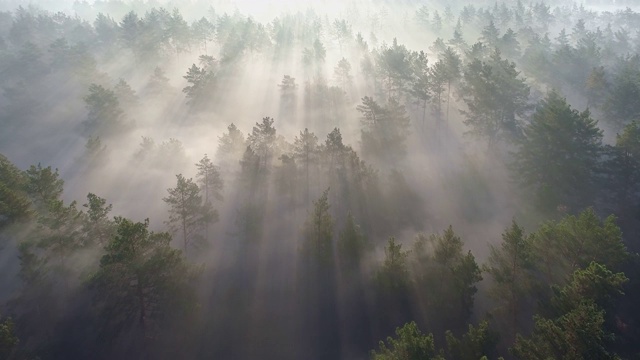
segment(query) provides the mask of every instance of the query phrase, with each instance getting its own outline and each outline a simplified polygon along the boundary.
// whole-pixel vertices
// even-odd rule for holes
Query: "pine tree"
[[[349,213],[345,224],[338,238],[337,246],[338,258],[340,267],[344,272],[349,273],[360,271],[360,267],[366,252],[370,248],[366,237],[362,232],[360,226],[356,224],[353,215]]]
[[[201,191],[204,196],[203,201],[203,206],[205,209],[209,209],[210,213],[205,221],[205,241],[209,242],[209,230],[210,224],[218,220],[218,214],[217,210],[213,209],[212,202],[213,200],[222,201],[223,199],[222,191],[224,187],[224,182],[222,178],[218,167],[212,163],[206,154],[196,165],[197,171],[196,178]]]
[[[572,360],[585,359],[620,359],[617,355],[609,350],[615,334],[610,333],[605,323],[605,317],[608,303],[614,298],[622,294],[622,287],[628,280],[623,273],[613,273],[605,267],[592,261],[586,268],[576,270],[567,284],[561,288],[557,288],[551,303],[555,304],[554,314],[549,317],[538,316],[534,317],[535,323],[531,337],[527,339],[519,334],[511,352],[518,358],[525,360],[559,358]]]
[[[514,221],[511,226],[502,235],[502,242],[499,247],[490,246],[490,255],[487,262],[482,269],[489,274],[494,282],[491,294],[497,305],[497,313],[505,322],[507,332],[514,334],[522,329],[522,323],[521,315],[526,307],[526,302],[530,295],[534,284],[533,274],[535,261],[531,237],[525,235],[524,230]]]
[[[87,132],[96,135],[109,135],[123,131],[127,129],[124,112],[121,107],[117,96],[115,92],[100,85],[94,84],[89,85],[89,93],[84,98],[86,107],[89,112],[87,118],[84,123]]]
[[[217,161],[223,171],[227,172],[236,166],[242,157],[247,147],[243,133],[238,129],[234,123],[231,123],[227,128],[227,132],[223,133],[223,135],[219,137],[219,141],[216,156]]]
[[[62,194],[64,182],[59,176],[58,169],[53,170],[50,166],[43,168],[40,163],[36,166],[32,165],[29,169],[25,171],[26,181],[26,192],[31,198],[37,209],[46,210],[51,202],[59,199]]]
[[[496,145],[499,139],[513,140],[519,138],[519,121],[524,115],[529,106],[528,99],[530,88],[519,75],[514,63],[502,58],[500,52],[496,49],[488,61],[474,60],[468,65],[464,72],[464,85],[462,89],[463,99],[469,110],[461,111],[466,118],[464,122],[470,129],[471,134],[485,138],[488,142],[490,148]]]
[[[166,222],[171,232],[176,234],[179,233],[182,239],[184,253],[187,254],[188,245],[193,245],[193,241],[201,238],[200,232],[208,221],[211,221],[214,215],[209,204],[203,204],[199,186],[190,179],[186,179],[181,173],[177,176],[177,184],[175,188],[166,189],[170,195],[162,199],[169,207],[169,218]]]
[[[385,344],[382,340],[379,344],[379,351],[371,351],[371,359],[376,360],[444,360],[443,357],[436,355],[434,339],[432,334],[426,335],[422,333],[415,322],[410,322],[396,329],[396,338],[388,337]]]
[[[3,155],[0,153],[0,229],[6,225],[19,220],[28,218],[30,214],[30,202],[25,187],[27,180],[25,174],[21,171]]]
[[[115,337],[120,333],[126,333],[131,337],[130,329],[138,329],[144,337],[153,338],[157,328],[167,324],[168,320],[179,318],[192,307],[194,300],[194,293],[189,283],[197,273],[188,265],[180,251],[170,247],[171,236],[167,233],[156,233],[148,231],[149,221],[135,223],[129,219],[116,218],[117,229],[115,237],[111,239],[106,248],[106,254],[100,259],[100,268],[91,279],[90,284],[95,291],[94,303],[104,324],[105,334],[110,334]]]
[[[305,225],[305,251],[314,265],[323,268],[330,268],[333,263],[334,252],[333,237],[333,220],[329,212],[330,206],[328,200],[329,189],[326,189],[318,200],[313,202],[314,208]]]
[[[524,129],[524,135],[518,142],[519,147],[514,156],[513,169],[515,178],[524,186],[533,190],[539,207],[547,211],[554,211],[560,204],[571,209],[580,209],[591,204],[595,190],[596,173],[598,169],[603,133],[597,126],[597,121],[592,119],[588,110],[581,113],[574,109],[556,92],[551,92],[539,105],[530,122]]]
[[[313,132],[310,132],[306,127],[304,132],[300,132],[300,136],[295,138],[294,143],[293,157],[298,163],[303,165],[305,178],[305,193],[306,205],[309,205],[310,183],[310,173],[312,166],[318,166],[319,159],[318,158],[319,152],[318,143],[318,139]]]

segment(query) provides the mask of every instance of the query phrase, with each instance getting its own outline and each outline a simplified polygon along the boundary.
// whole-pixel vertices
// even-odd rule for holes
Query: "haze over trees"
[[[635,359],[640,353],[640,242],[640,5],[637,1],[391,2],[382,1],[264,2],[246,0],[180,3],[106,0],[28,4],[9,0],[0,6],[0,359],[458,359]]]

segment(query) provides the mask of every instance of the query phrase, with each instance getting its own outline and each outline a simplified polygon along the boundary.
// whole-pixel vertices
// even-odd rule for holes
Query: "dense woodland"
[[[640,14],[636,1],[539,2],[349,1],[321,3],[225,1],[178,2],[98,0],[34,5],[15,0],[0,3],[0,359],[451,359],[640,359]]]

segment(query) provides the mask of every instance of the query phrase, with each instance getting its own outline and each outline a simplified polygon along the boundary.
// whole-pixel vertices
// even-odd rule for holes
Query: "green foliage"
[[[114,88],[113,91],[117,98],[120,105],[125,109],[132,109],[136,107],[139,103],[139,99],[135,92],[131,87],[124,79],[120,78]]]
[[[362,100],[362,105],[358,105],[357,109],[362,115],[361,121],[362,125],[361,135],[362,143],[362,153],[382,162],[394,162],[403,158],[406,154],[406,141],[409,134],[410,120],[405,108],[397,99],[391,98],[385,107],[380,106],[376,101],[366,95]]]
[[[119,217],[116,218],[117,230],[116,235],[105,248],[106,254],[100,259],[100,267],[90,281],[91,286],[95,291],[94,304],[105,325],[104,331],[113,336],[123,331],[139,326],[142,332],[152,336],[154,328],[166,324],[162,321],[180,316],[193,308],[194,300],[193,290],[189,284],[196,274],[195,270],[188,265],[180,251],[170,247],[171,236],[167,233],[156,233],[148,231],[149,221],[135,222]]]
[[[414,261],[414,275],[418,292],[424,292],[426,300],[425,307],[432,318],[440,319],[443,323],[447,323],[450,328],[466,324],[473,309],[474,296],[477,291],[476,284],[482,280],[481,271],[471,252],[463,253],[463,243],[460,237],[456,235],[450,225],[442,234],[438,234],[427,237],[422,235],[418,236],[412,253]]]
[[[187,100],[192,110],[201,110],[208,104],[215,86],[215,74],[212,69],[205,67],[201,68],[193,64],[188,70],[186,75],[184,77],[190,85],[183,88],[182,92],[186,94]]]
[[[516,69],[514,63],[502,58],[499,51],[495,50],[487,62],[476,59],[470,62],[464,72],[464,85],[462,91],[463,99],[468,109],[460,112],[466,117],[464,122],[470,129],[471,134],[485,138],[489,142],[490,146],[495,144],[501,137],[511,141],[519,136],[519,119],[523,117],[528,107],[528,98],[530,90],[524,79],[520,78],[520,74]]]
[[[450,330],[445,333],[448,353],[449,359],[462,360],[472,360],[487,359],[490,355],[494,353],[497,343],[497,333],[491,330],[487,321],[483,321],[476,327],[469,324],[467,333],[464,333],[460,339],[456,338]]]
[[[583,303],[576,308],[556,320],[545,319],[540,317],[535,317],[535,327],[531,339],[526,339],[519,335],[512,350],[516,358],[524,360],[561,359],[573,360],[586,359],[620,359],[606,350],[605,343],[611,340],[611,335],[606,333],[603,328],[604,322],[604,314],[592,303]]]
[[[412,72],[411,65],[411,54],[404,45],[399,45],[394,37],[393,43],[390,47],[385,46],[380,50],[376,59],[376,65],[379,75],[386,83],[388,99],[395,98],[400,98],[406,90]]]
[[[516,358],[525,360],[558,358],[567,359],[619,359],[619,357],[610,351],[608,346],[613,340],[613,335],[605,329],[605,311],[601,306],[607,306],[612,297],[622,293],[622,286],[628,279],[621,273],[614,274],[602,265],[592,262],[587,268],[576,270],[567,285],[560,289],[556,289],[556,293],[552,299],[557,315],[552,318],[535,317],[535,325],[532,336],[528,339],[518,335],[512,351]]]
[[[410,282],[408,263],[409,252],[402,252],[402,244],[397,243],[394,237],[390,237],[385,248],[385,258],[381,268],[380,268],[376,274],[376,280],[378,285],[382,291],[388,294],[395,294],[399,295],[408,289]]]
[[[587,97],[590,105],[597,107],[600,105],[605,98],[608,91],[608,87],[609,85],[606,78],[606,74],[603,66],[593,68],[586,82]]]
[[[352,77],[350,73],[351,71],[351,66],[346,58],[342,58],[338,63],[334,69],[334,76],[337,82],[342,88],[345,91],[349,91],[352,84]]]
[[[15,354],[15,349],[19,342],[19,340],[15,334],[14,323],[11,318],[8,318],[1,322],[0,323],[0,359],[12,359],[12,354]]]
[[[502,235],[502,242],[499,247],[490,246],[490,255],[482,269],[491,276],[493,283],[490,293],[496,304],[498,317],[507,323],[507,331],[513,333],[521,328],[522,319],[520,317],[521,312],[525,307],[526,302],[532,293],[534,282],[535,256],[533,251],[532,240],[530,236],[526,236],[523,230],[514,220],[512,224]]]
[[[444,359],[436,354],[433,336],[431,334],[427,335],[422,334],[415,322],[411,322],[396,329],[396,338],[388,337],[386,345],[382,340],[379,344],[379,350],[371,352],[371,359],[376,360],[429,360]]]
[[[323,266],[330,266],[333,262],[334,251],[333,240],[333,220],[329,211],[330,206],[328,200],[329,189],[326,189],[318,200],[313,202],[314,208],[305,224],[304,234],[305,236],[305,252],[310,256],[314,263]]]
[[[108,160],[108,153],[107,146],[102,144],[102,142],[99,136],[95,137],[91,136],[87,139],[85,146],[85,151],[80,160],[85,163],[88,168],[94,170],[100,168],[104,166]]]
[[[238,129],[234,123],[231,123],[227,128],[227,132],[223,133],[223,135],[219,137],[219,142],[217,150],[216,158],[222,170],[229,170],[234,167],[237,167],[238,163],[238,159],[242,157],[247,147],[243,133]]]
[[[222,191],[224,187],[224,182],[219,170],[218,166],[213,164],[206,154],[196,165],[198,171],[196,175],[197,182],[199,183],[201,192],[204,196],[202,206],[202,210],[205,214],[204,220],[205,226],[205,232],[204,239],[207,243],[209,240],[209,227],[211,223],[217,222],[219,217],[218,212],[212,205],[212,199],[216,199],[218,201],[222,201],[223,199]]]
[[[208,203],[214,199],[218,201],[224,200],[222,193],[224,186],[224,182],[219,171],[218,166],[214,165],[212,161],[208,157],[206,153],[203,158],[196,164],[197,171],[196,177],[204,196],[204,204]]]
[[[610,196],[613,197],[612,207],[623,217],[633,214],[633,210],[636,206],[638,198],[638,187],[640,183],[640,126],[635,120],[624,127],[621,134],[617,134],[615,146],[607,148],[609,158],[605,163],[605,168],[607,180],[604,197]]]
[[[495,25],[493,20],[490,20],[489,24],[483,28],[482,32],[482,36],[481,38],[485,44],[487,44],[490,48],[494,48],[498,47],[499,43],[499,36],[500,32]]]
[[[637,100],[640,96],[640,57],[636,54],[635,56],[624,59],[620,61],[619,70],[615,76],[610,89],[603,105],[603,109],[608,119],[616,126],[621,127],[631,121],[640,119],[640,105]]]
[[[138,45],[140,29],[139,28],[140,23],[139,19],[137,15],[134,11],[129,11],[123,18],[120,24],[120,39],[125,47],[132,49],[136,49]]]
[[[100,85],[92,83],[89,87],[89,92],[84,98],[85,104],[88,111],[88,116],[84,124],[87,133],[106,136],[121,132],[127,129],[124,112],[121,108],[118,98],[115,92]]]
[[[273,124],[275,120],[269,117],[263,118],[261,123],[256,123],[251,132],[247,137],[247,142],[256,155],[260,157],[261,167],[266,168],[270,163],[274,154],[276,138],[276,130]]]
[[[520,56],[520,45],[515,32],[509,27],[505,33],[500,40],[499,47],[502,53],[504,53],[506,57],[511,59],[516,58]]]
[[[623,285],[629,280],[623,272],[615,273],[611,272],[607,267],[594,261],[584,268],[578,269],[573,273],[567,283],[564,287],[554,287],[554,295],[552,299],[552,306],[553,310],[556,314],[561,315],[571,310],[586,301],[592,302],[600,308],[604,310],[609,310],[614,303],[614,299],[623,294]]]
[[[319,150],[318,139],[314,133],[305,128],[304,132],[301,131],[299,137],[298,136],[294,139],[293,160],[302,165],[303,166],[305,181],[305,204],[309,204],[310,184],[310,173],[312,166],[317,168],[319,161]]]
[[[217,214],[212,211],[210,204],[204,203],[198,185],[191,179],[186,179],[181,173],[177,176],[177,184],[175,188],[166,189],[170,195],[162,199],[169,207],[169,218],[166,222],[171,232],[176,233],[180,233],[183,241],[183,250],[186,255],[189,245],[199,245],[193,243],[201,238],[201,231],[206,223],[211,221]]]
[[[558,222],[551,221],[543,224],[534,235],[532,239],[542,272],[549,283],[562,283],[575,270],[588,266],[591,262],[595,261],[613,269],[618,269],[629,255],[622,240],[622,234],[615,222],[615,217],[611,216],[601,221],[593,209],[588,209],[576,216],[567,216]]]
[[[422,108],[422,130],[424,131],[426,116],[426,111],[427,103],[430,99],[432,95],[431,92],[431,74],[427,56],[423,50],[417,53],[413,53],[411,57],[412,77],[411,77],[409,93]]]
[[[349,213],[345,224],[339,236],[337,244],[338,256],[340,267],[347,272],[356,272],[360,271],[360,267],[365,255],[366,251],[369,250],[369,244],[359,225],[355,221],[354,217]]]
[[[84,229],[83,231],[86,238],[85,243],[90,244],[98,244],[102,246],[106,245],[108,241],[112,238],[115,233],[115,223],[107,217],[112,209],[112,204],[107,205],[106,200],[90,192],[87,196],[87,203],[82,206],[88,209],[83,225]]]
[[[30,213],[30,202],[25,189],[27,178],[18,168],[7,159],[4,155],[0,154],[0,229],[8,224],[28,217]]]
[[[58,200],[62,193],[64,181],[59,178],[58,169],[53,170],[50,166],[43,168],[40,163],[36,166],[32,165],[29,169],[25,171],[26,183],[26,191],[38,209],[42,210],[47,208],[51,202]]]
[[[306,68],[314,69],[319,75],[321,67],[325,60],[326,56],[326,49],[322,43],[319,39],[315,39],[311,47],[303,49],[302,61]]]
[[[155,67],[153,73],[150,77],[146,85],[145,89],[148,95],[152,99],[161,99],[170,93],[172,89],[169,80],[166,76],[165,72],[161,67]]]
[[[591,118],[588,110],[581,113],[575,110],[556,92],[552,90],[539,105],[530,123],[524,130],[524,135],[518,143],[519,147],[515,154],[512,166],[515,178],[525,187],[533,190],[536,196],[536,204],[545,211],[553,211],[559,206],[565,206],[571,209],[579,209],[591,204],[595,190],[595,177],[601,152],[602,132],[597,126],[597,121]]]
[[[68,278],[73,274],[78,275],[78,265],[71,260],[78,250],[85,248],[96,240],[90,238],[84,233],[85,215],[76,206],[76,201],[67,205],[61,200],[51,200],[45,210],[39,212],[36,226],[20,244],[21,262],[22,271],[28,279],[35,280],[45,275],[50,277],[50,281],[68,283]]]

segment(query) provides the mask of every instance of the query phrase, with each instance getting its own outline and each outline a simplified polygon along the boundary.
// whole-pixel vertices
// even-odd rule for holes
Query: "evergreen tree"
[[[215,33],[215,25],[208,21],[206,17],[202,17],[201,19],[193,23],[191,27],[195,37],[196,37],[201,44],[203,44],[205,54],[208,54],[208,50],[207,46],[208,42],[212,40]]]
[[[352,84],[352,77],[350,73],[351,69],[351,65],[346,58],[342,58],[338,63],[334,69],[334,76],[337,82],[341,87],[344,91],[349,92],[350,88]]]
[[[518,142],[519,147],[514,156],[513,170],[516,178],[527,188],[533,189],[537,197],[537,205],[547,211],[553,211],[560,205],[567,206],[572,209],[578,209],[591,204],[596,187],[595,183],[601,149],[602,131],[597,126],[597,121],[592,119],[588,110],[581,113],[575,110],[556,92],[551,92],[539,105],[530,122],[524,129],[524,135]]]
[[[28,217],[30,213],[30,202],[25,187],[27,180],[25,174],[21,171],[3,155],[0,153],[0,230],[4,226],[11,223]]]
[[[125,109],[132,109],[139,104],[139,99],[135,92],[131,87],[124,79],[120,78],[115,86],[113,91],[117,98],[120,105]]]
[[[477,291],[476,285],[482,278],[480,269],[470,251],[466,255],[463,250],[463,243],[460,237],[455,234],[451,226],[440,235],[419,236],[414,246],[412,254],[415,263],[414,268],[416,283],[419,291],[427,291],[431,293],[427,298],[425,306],[429,318],[438,319],[441,323],[446,323],[449,328],[459,328],[467,324],[473,308],[474,296]]]
[[[640,127],[638,123],[634,121],[625,126],[621,134],[617,134],[615,146],[607,148],[607,154],[609,158],[605,163],[606,179],[605,191],[602,197],[605,202],[605,206],[611,207],[619,216],[624,217],[633,216],[633,209],[637,207],[640,194],[638,187],[640,183]]]
[[[481,40],[491,49],[493,49],[499,46],[499,36],[500,32],[495,25],[493,20],[490,20],[489,24],[483,28]]]
[[[106,200],[90,192],[87,196],[87,203],[82,206],[88,209],[83,224],[83,230],[85,238],[84,242],[89,245],[98,244],[101,246],[105,246],[112,238],[115,233],[115,223],[107,217],[112,209],[112,204],[107,205]]]
[[[346,273],[359,271],[366,252],[369,248],[368,242],[359,225],[357,225],[351,213],[349,213],[345,224],[338,238],[337,247],[338,257],[340,268]]]
[[[133,11],[129,11],[123,18],[120,24],[120,40],[125,48],[128,48],[135,52],[138,46],[140,33],[140,21],[137,14]]]
[[[427,56],[422,50],[418,53],[414,53],[412,56],[412,64],[413,74],[411,84],[411,88],[409,92],[411,95],[422,108],[422,130],[424,133],[425,127],[427,102],[431,99],[431,74]]]
[[[149,96],[155,99],[163,99],[165,95],[169,94],[172,89],[169,80],[166,76],[165,72],[160,67],[156,67],[147,84],[145,90]]]
[[[426,335],[421,332],[415,322],[410,322],[396,329],[396,338],[388,337],[386,343],[380,341],[378,351],[373,350],[370,357],[374,360],[443,360],[443,357],[436,355],[435,346],[433,335]]]
[[[489,274],[494,282],[490,293],[496,304],[497,310],[496,314],[505,322],[505,331],[512,334],[523,329],[523,322],[522,315],[527,307],[527,301],[532,293],[534,281],[535,260],[531,237],[525,235],[524,230],[514,221],[511,226],[502,235],[502,242],[499,247],[490,246],[490,255],[487,262],[482,269]]]
[[[605,71],[603,66],[593,68],[586,82],[586,87],[588,103],[588,106],[599,107],[605,98],[608,91],[608,83],[607,83]]]
[[[385,259],[382,266],[376,274],[376,281],[383,291],[392,295],[400,295],[407,290],[410,284],[410,281],[408,265],[408,252],[402,250],[402,244],[397,243],[394,237],[390,237],[385,248]]]
[[[450,330],[445,333],[447,347],[447,353],[450,359],[470,360],[487,359],[494,353],[498,338],[498,334],[491,329],[487,321],[483,321],[476,327],[469,323],[467,333],[464,333],[460,339],[456,338]]]
[[[217,210],[213,209],[212,203],[213,199],[221,202],[223,199],[222,191],[224,187],[224,182],[222,178],[218,167],[212,163],[206,154],[196,165],[197,171],[196,178],[201,191],[204,196],[203,201],[203,207],[206,209],[210,209],[211,212],[205,222],[205,241],[209,242],[209,227],[211,223],[217,221],[218,217],[218,213]]]
[[[247,137],[247,143],[255,153],[261,160],[261,166],[266,170],[271,164],[275,150],[276,140],[276,130],[273,124],[275,120],[269,117],[264,117],[261,123],[256,123],[251,132]]]
[[[622,294],[622,285],[628,280],[623,273],[614,274],[605,267],[596,263],[592,263],[583,269],[577,269],[572,276],[568,284],[557,290],[552,301],[556,306],[556,315],[550,318],[539,316],[534,317],[535,325],[530,339],[518,335],[512,351],[516,358],[525,360],[557,358],[574,360],[583,359],[620,359],[617,355],[609,350],[615,336],[607,330],[605,323],[605,310],[603,306],[612,298]]]
[[[300,135],[294,139],[293,157],[298,163],[303,165],[305,180],[305,193],[306,205],[309,205],[310,185],[310,176],[311,168],[319,165],[318,157],[319,153],[318,140],[314,133],[305,128],[304,132],[300,132]]]
[[[470,129],[470,133],[487,139],[490,147],[494,146],[500,138],[515,139],[519,134],[519,118],[523,116],[528,106],[529,87],[520,76],[513,63],[503,59],[497,49],[491,56],[488,62],[473,60],[464,71],[463,99],[469,110],[462,111],[466,118],[464,122]]]
[[[199,110],[207,105],[207,100],[211,98],[215,77],[214,73],[205,67],[199,67],[193,64],[188,70],[186,75],[184,77],[190,85],[186,86],[182,90],[186,95],[189,104],[193,110]]]
[[[442,52],[441,58],[444,64],[444,79],[447,85],[447,110],[446,115],[447,122],[449,122],[449,111],[451,99],[451,86],[460,78],[461,74],[461,60],[457,53],[450,47],[447,47],[443,53]]]
[[[410,53],[404,45],[399,45],[396,38],[394,38],[392,46],[388,47],[383,47],[376,58],[376,67],[380,77],[386,82],[387,98],[390,99],[394,97],[399,98],[403,96],[411,75],[411,62]]]
[[[109,135],[120,132],[127,129],[124,112],[120,106],[120,103],[115,92],[96,84],[91,84],[89,88],[89,93],[84,98],[87,110],[89,111],[87,119],[84,121],[86,132],[96,135]]]
[[[612,215],[601,221],[593,209],[587,209],[576,216],[570,215],[557,222],[550,221],[543,224],[533,236],[532,240],[542,273],[548,283],[563,283],[572,272],[580,268],[588,266],[593,261],[600,263],[612,269],[619,269],[629,255],[623,242],[620,229],[615,223],[615,219]]]
[[[59,176],[58,169],[53,170],[50,166],[43,168],[40,163],[36,166],[32,165],[29,169],[25,171],[26,181],[25,185],[27,194],[30,196],[37,209],[46,210],[51,202],[58,200],[62,194],[64,182]]]
[[[180,234],[182,238],[184,254],[187,254],[187,249],[189,245],[194,245],[193,242],[201,239],[200,231],[205,227],[205,225],[215,217],[215,213],[211,209],[210,204],[203,204],[202,197],[199,186],[190,179],[186,179],[181,173],[177,176],[177,184],[175,188],[166,189],[170,195],[162,199],[169,207],[169,218],[166,222],[171,232]]]
[[[329,212],[329,206],[328,197],[329,189],[326,189],[318,200],[313,202],[314,208],[305,225],[305,251],[314,265],[323,268],[332,268],[334,254],[333,233],[333,220]]]
[[[406,141],[408,134],[410,123],[405,107],[398,102],[399,101],[392,97],[386,107],[382,107],[375,102],[372,98],[365,96],[362,100],[362,105],[358,105],[357,109],[362,115],[361,121],[362,125],[361,134],[363,153],[377,160],[390,163],[402,159],[406,153]]]
[[[237,165],[246,150],[247,145],[245,141],[244,134],[238,129],[234,123],[231,123],[227,128],[227,132],[223,133],[223,135],[219,137],[219,141],[216,156],[217,161],[223,171],[227,172]]]
[[[19,340],[15,334],[15,327],[14,323],[11,318],[5,318],[0,324],[0,358],[9,360],[14,359],[13,355],[16,354],[16,348],[19,343]]]
[[[194,301],[194,292],[189,284],[195,275],[195,271],[188,265],[180,251],[170,247],[171,236],[166,233],[156,233],[148,231],[149,221],[134,223],[126,218],[116,218],[117,229],[115,237],[111,239],[106,248],[106,254],[100,259],[100,268],[92,278],[90,283],[95,292],[94,303],[104,324],[104,333],[115,337],[121,334],[131,338],[131,330],[145,338],[155,339],[158,329],[166,326],[192,309]]]

